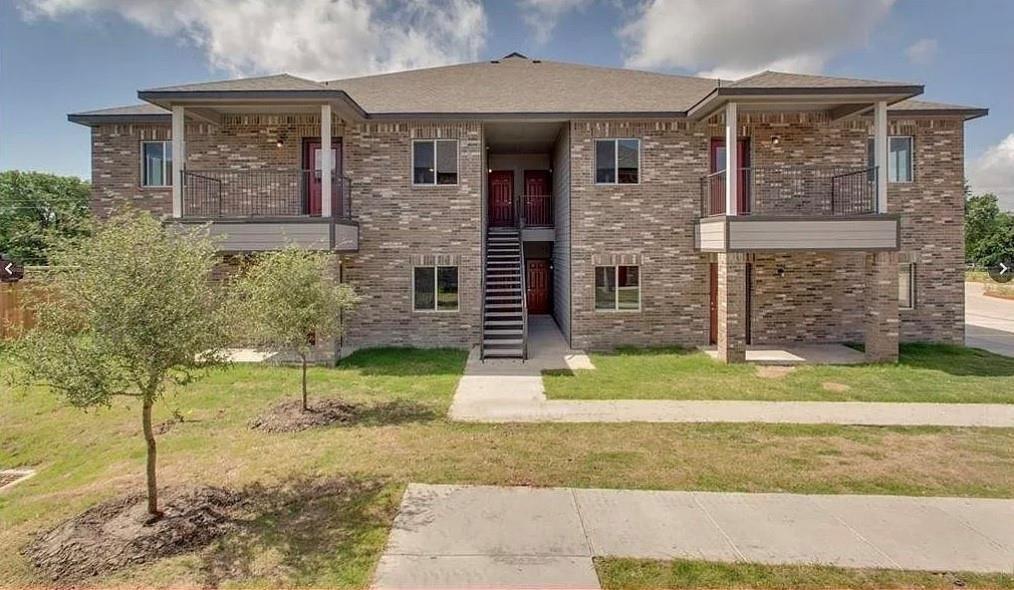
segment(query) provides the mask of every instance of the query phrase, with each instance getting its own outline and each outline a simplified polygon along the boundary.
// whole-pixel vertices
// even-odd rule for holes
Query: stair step
[[[489,337],[498,337],[501,339],[520,339],[523,335],[523,330],[519,328],[515,329],[506,329],[498,330],[486,329],[484,333],[487,339],[498,339]]]
[[[517,309],[520,311],[521,303],[517,302],[518,303],[502,303],[486,304],[486,309],[494,310]]]
[[[522,339],[519,338],[515,339],[492,339],[494,340],[487,339],[483,341],[484,347],[494,347],[498,348],[507,347],[519,347],[522,343]]]
[[[523,326],[523,320],[519,318],[515,320],[488,320],[484,321],[484,326],[488,327],[487,330],[492,329],[511,329],[507,327],[519,327]]]
[[[485,316],[487,318],[499,318],[503,321],[506,321],[505,318],[513,319],[519,321],[523,321],[522,317],[520,312],[492,311],[486,311]]]
[[[494,293],[515,293],[520,297],[520,288],[490,288],[486,289],[487,294]]]

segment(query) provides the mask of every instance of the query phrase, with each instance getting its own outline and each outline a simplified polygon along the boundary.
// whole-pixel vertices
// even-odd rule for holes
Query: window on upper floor
[[[600,184],[637,184],[640,179],[640,141],[636,139],[607,139],[595,141],[595,183]]]
[[[916,267],[914,263],[902,263],[899,267],[899,282],[898,280],[899,293],[898,306],[902,309],[913,309],[915,305],[915,269]]]
[[[640,309],[640,295],[639,266],[595,266],[595,310],[635,311]]]
[[[887,178],[889,183],[905,183],[913,181],[913,167],[914,152],[913,147],[914,143],[912,136],[889,136],[888,141],[888,163]],[[872,168],[875,164],[875,141],[871,137],[868,141],[868,166]]]
[[[458,181],[458,140],[415,140],[412,144],[412,185],[455,185]]]
[[[141,146],[141,186],[148,187],[165,187],[172,185],[172,141],[142,141]]]
[[[418,311],[458,311],[458,266],[423,266],[413,268],[413,310]]]

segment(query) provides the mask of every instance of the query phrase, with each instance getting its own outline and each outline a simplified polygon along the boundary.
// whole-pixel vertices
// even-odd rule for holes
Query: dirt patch
[[[281,402],[250,422],[251,429],[279,433],[297,432],[313,428],[329,426],[335,424],[346,424],[353,421],[357,413],[357,406],[335,399],[317,399],[310,401],[308,411],[302,411],[301,401],[293,399]]]
[[[2,489],[12,485],[35,474],[32,470],[15,469],[9,470],[0,470],[0,489]]]
[[[822,388],[827,391],[837,393],[843,393],[849,390],[850,386],[841,383],[833,382],[822,382]]]
[[[53,580],[62,583],[72,583],[91,577],[110,573],[129,565],[144,563],[203,548],[235,526],[229,512],[242,502],[242,495],[218,488],[205,487],[186,489],[168,489],[162,492],[163,519],[147,525],[146,498],[144,494],[136,494],[97,505],[38,536],[23,549],[22,553],[30,562]]]
[[[771,379],[780,379],[791,373],[795,370],[795,366],[765,365],[760,365],[756,367],[757,376],[762,378]]]

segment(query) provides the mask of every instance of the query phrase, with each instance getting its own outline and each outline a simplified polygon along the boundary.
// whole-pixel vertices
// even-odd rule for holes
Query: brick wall
[[[709,139],[725,134],[720,116],[706,123],[692,125],[682,121],[576,121],[572,123],[572,273],[574,346],[596,349],[624,345],[697,345],[707,343],[708,306],[706,258],[693,254],[692,227],[700,200],[699,177],[707,172]],[[915,136],[915,182],[889,185],[888,210],[902,214],[900,260],[916,262],[916,309],[901,311],[901,340],[963,341],[963,141],[961,120],[891,119],[891,134]],[[755,343],[795,341],[863,341],[865,258],[857,253],[800,252],[781,254],[757,253],[753,258],[755,290],[753,300],[752,329]],[[739,135],[751,139],[751,159],[753,167],[865,167],[871,123],[866,119],[831,124],[823,114],[762,113],[742,115]],[[594,256],[641,255],[642,312],[598,312],[594,310]],[[601,186],[593,184],[594,138],[637,137],[642,139],[642,185]],[[784,277],[777,277],[777,268],[784,268]]]
[[[429,346],[466,346],[478,343],[480,302],[481,196],[483,151],[481,125],[476,123],[450,123],[435,125],[404,123],[369,124],[347,126],[345,136],[347,172],[353,177],[354,209],[360,225],[360,251],[345,257],[345,279],[353,283],[364,299],[349,321],[346,342],[353,346],[396,345]],[[459,142],[459,183],[454,186],[412,187],[411,182],[411,142],[412,138],[456,138]],[[435,261],[459,266],[459,312],[415,312],[412,308],[412,264],[431,264]]]
[[[571,160],[572,342],[576,348],[603,349],[621,345],[693,345],[707,342],[709,310],[707,257],[694,251],[693,222],[699,208],[699,178],[707,172],[707,134],[689,129],[686,121],[575,121],[571,123]],[[596,311],[594,307],[594,268],[596,261],[609,262],[616,257],[636,257],[641,267],[641,311]],[[636,185],[594,185],[594,138],[636,137],[641,138],[641,183]]]

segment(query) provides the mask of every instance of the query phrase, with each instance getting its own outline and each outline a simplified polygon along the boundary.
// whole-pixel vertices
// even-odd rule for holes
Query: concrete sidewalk
[[[678,558],[784,564],[809,564],[944,571],[1012,572],[1014,563],[1014,500],[994,499],[930,498],[880,496],[768,494],[636,491],[556,488],[545,489],[410,484],[374,577],[376,588],[540,588],[545,587],[598,588],[592,558],[596,556],[667,559]]]

